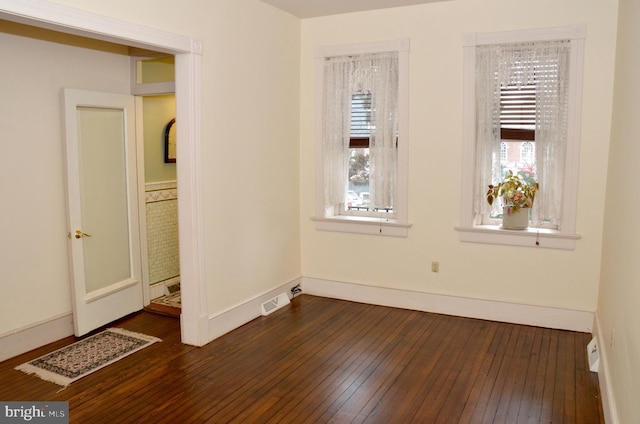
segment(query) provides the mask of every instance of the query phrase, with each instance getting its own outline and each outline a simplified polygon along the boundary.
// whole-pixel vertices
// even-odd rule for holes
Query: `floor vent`
[[[289,304],[290,301],[287,295],[283,292],[277,296],[265,302],[261,305],[262,315],[266,316],[275,311]]]
[[[165,286],[165,295],[170,295],[180,291],[180,282],[178,279],[178,281]]]

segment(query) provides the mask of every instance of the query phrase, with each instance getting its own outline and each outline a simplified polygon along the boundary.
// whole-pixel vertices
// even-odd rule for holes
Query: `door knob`
[[[91,237],[91,234],[85,233],[80,230],[76,230],[74,234],[75,238],[78,239],[79,239],[83,237]]]

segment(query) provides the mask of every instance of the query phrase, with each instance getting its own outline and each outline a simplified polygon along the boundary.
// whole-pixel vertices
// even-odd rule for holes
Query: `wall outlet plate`
[[[431,266],[431,271],[437,273],[439,272],[439,262],[437,261],[432,261]]]

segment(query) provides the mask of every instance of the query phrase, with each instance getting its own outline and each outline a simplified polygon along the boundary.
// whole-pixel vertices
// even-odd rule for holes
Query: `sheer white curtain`
[[[562,211],[562,196],[567,139],[567,112],[568,104],[570,41],[557,41],[480,46],[476,47],[476,151],[474,201],[474,213],[479,214],[489,213],[490,208],[485,199],[488,183],[497,183],[501,179],[500,158],[500,87],[536,85],[535,149],[536,153],[536,177],[540,187],[531,215],[535,225],[544,222],[555,226],[560,222]]]
[[[350,129],[352,97],[355,92],[371,92],[371,126],[369,146],[370,181],[369,179],[370,203],[372,207],[392,207],[396,175],[397,151],[396,147],[398,96],[398,56],[396,52],[326,58],[324,70],[323,121],[323,164],[325,209],[344,202],[348,178]]]
[[[350,128],[351,112],[351,94],[349,90],[349,84],[353,70],[353,63],[350,57],[337,57],[326,59],[324,69],[323,121],[322,125],[323,139],[323,168],[325,209],[344,202],[348,172]]]

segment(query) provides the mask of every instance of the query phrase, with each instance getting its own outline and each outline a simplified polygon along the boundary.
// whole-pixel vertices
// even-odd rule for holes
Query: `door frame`
[[[139,185],[135,114],[135,97],[129,94],[92,91],[64,88],[64,101],[67,198],[68,206],[68,250],[70,259],[74,331],[77,337],[81,336],[119,318],[142,309],[144,291],[142,273],[140,234]],[[110,134],[109,141],[119,141],[111,152],[121,156],[124,175],[105,168],[100,169],[109,173],[109,177],[119,177],[126,187],[121,187],[125,194],[122,205],[126,210],[126,221],[120,223],[127,228],[126,240],[122,240],[128,247],[127,263],[120,263],[128,268],[126,275],[122,271],[111,276],[114,280],[101,281],[100,288],[89,289],[87,254],[94,247],[104,246],[109,237],[100,225],[105,215],[96,217],[94,208],[91,214],[91,202],[86,196],[85,184],[96,184],[85,179],[88,159],[89,167],[98,162],[105,163],[104,158],[105,149],[100,149],[98,156],[89,154],[92,150],[85,140],[92,140],[91,131],[86,132],[79,129],[83,121],[79,109],[93,110],[92,115],[95,120],[96,110],[109,111],[122,127],[113,129],[121,134],[123,140],[117,140],[117,135]],[[73,232],[81,232],[87,230],[95,236],[88,240],[83,236],[73,236]],[[93,177],[108,178],[101,172]],[[93,217],[93,223],[85,221],[89,217]],[[112,263],[106,258],[106,264]],[[107,139],[100,138],[101,143]]]
[[[207,329],[208,325],[204,280],[202,167],[199,153],[201,149],[201,91],[202,45],[200,41],[192,37],[175,34],[43,0],[0,0],[0,19],[74,35],[175,55],[176,83],[176,119],[181,123],[177,128],[177,137],[180,141],[177,154],[180,158],[180,165],[177,169],[177,180],[180,197],[178,208],[182,304],[181,325],[182,343],[201,346],[209,342]]]

